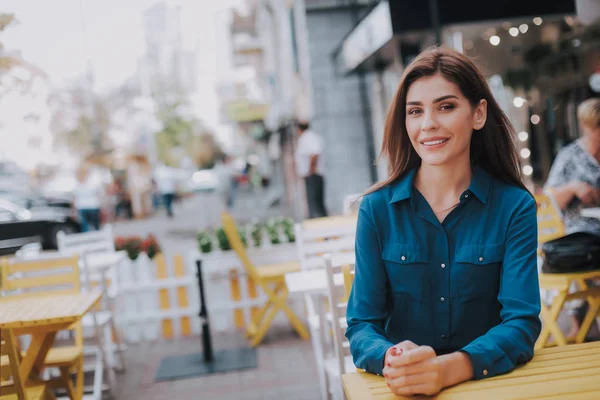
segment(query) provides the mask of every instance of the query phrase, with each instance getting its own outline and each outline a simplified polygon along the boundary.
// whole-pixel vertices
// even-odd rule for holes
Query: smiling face
[[[471,135],[479,133],[472,131],[481,129],[485,124],[487,112],[487,102],[483,99],[474,107],[462,93],[457,85],[446,79],[440,74],[418,78],[408,89],[406,100],[406,115],[405,124],[407,133],[414,148],[422,160],[423,164],[435,166],[446,165],[454,165],[465,161],[469,163]]]

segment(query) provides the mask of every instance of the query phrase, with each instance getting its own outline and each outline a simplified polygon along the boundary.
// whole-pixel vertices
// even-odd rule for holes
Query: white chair
[[[333,354],[331,357],[327,357],[324,362],[329,392],[333,399],[343,399],[345,398],[340,375],[356,371],[350,351],[349,343],[345,336],[345,331],[347,328],[346,313],[348,297],[348,293],[346,289],[347,277],[353,274],[355,260],[353,256],[342,255],[334,256],[327,254],[324,258],[327,279],[328,297],[330,312],[327,317],[327,322],[331,324],[334,339]]]
[[[62,231],[57,234],[58,249],[61,253],[70,254],[77,253],[82,261],[82,276],[85,280],[84,287],[90,288],[94,283],[105,289],[106,279],[110,279],[110,287],[105,292],[102,310],[85,316],[82,320],[84,331],[94,328],[96,322],[102,330],[104,336],[105,350],[109,366],[116,370],[125,371],[124,349],[122,344],[115,343],[114,338],[120,337],[116,325],[113,311],[114,307],[114,299],[119,295],[116,265],[107,265],[108,271],[99,273],[90,270],[87,265],[87,260],[90,255],[101,253],[114,254],[115,248],[111,225],[107,225],[97,231],[65,235]],[[115,361],[115,353],[118,353],[119,363],[118,368]]]
[[[307,220],[294,225],[296,242],[301,268],[305,270],[324,268],[323,255],[327,253],[337,254],[342,253],[354,255],[354,247],[356,227],[356,215],[349,215]],[[316,305],[311,295],[305,295],[305,304],[308,316],[308,323],[311,334],[311,339],[313,346],[321,388],[321,396],[323,400],[328,398],[327,380],[325,370],[324,361],[327,349],[331,344],[330,337],[320,328],[321,324],[319,309],[323,309],[324,301]]]

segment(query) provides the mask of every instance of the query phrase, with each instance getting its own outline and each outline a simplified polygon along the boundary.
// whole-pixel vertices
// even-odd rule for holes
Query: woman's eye
[[[413,110],[409,110],[408,113],[410,115],[417,115],[422,111],[418,109],[411,109]]]
[[[445,104],[441,106],[440,109],[444,111],[448,111],[453,109],[455,108],[454,105],[450,104]]]

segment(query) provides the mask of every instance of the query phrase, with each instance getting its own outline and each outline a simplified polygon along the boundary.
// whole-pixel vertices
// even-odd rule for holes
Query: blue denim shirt
[[[475,379],[499,375],[532,358],[534,345],[540,333],[540,296],[536,262],[537,236],[536,203],[527,191],[499,181],[480,168],[475,168],[470,187],[460,196],[460,204],[440,223],[424,197],[412,186],[416,170],[411,171],[398,181],[364,197],[359,212],[356,237],[356,265],[355,278],[347,309],[348,328],[346,332],[356,367],[381,375],[386,349],[399,342],[409,340],[419,345],[430,345],[438,355],[462,350],[471,357]]]

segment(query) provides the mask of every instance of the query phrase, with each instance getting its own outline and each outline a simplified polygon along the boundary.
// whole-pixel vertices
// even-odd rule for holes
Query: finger
[[[423,361],[427,359],[434,358],[436,355],[434,350],[429,346],[420,346],[417,348],[412,350],[406,351],[400,356],[395,357],[393,356],[389,358],[387,367],[392,367],[397,368],[406,365],[412,364]]]
[[[434,395],[438,393],[438,391],[435,384],[429,383],[422,383],[424,384],[419,384],[403,387],[398,388],[394,390],[391,391],[397,395],[403,396],[424,395]]]
[[[400,350],[400,349],[404,351],[411,350],[418,348],[419,346],[413,342],[409,340],[406,340],[399,343],[394,346],[395,347]]]
[[[427,359],[427,360],[413,364],[396,367],[385,367],[383,370],[383,374],[385,378],[389,380],[404,376],[412,375],[435,371],[439,370],[439,363],[437,357],[435,358]]]
[[[433,385],[437,382],[438,374],[431,372],[426,373],[413,375],[403,376],[393,379],[387,380],[388,385],[392,391],[396,392],[399,390],[408,390],[408,394],[413,394],[417,392],[410,393],[410,388],[421,385]]]

